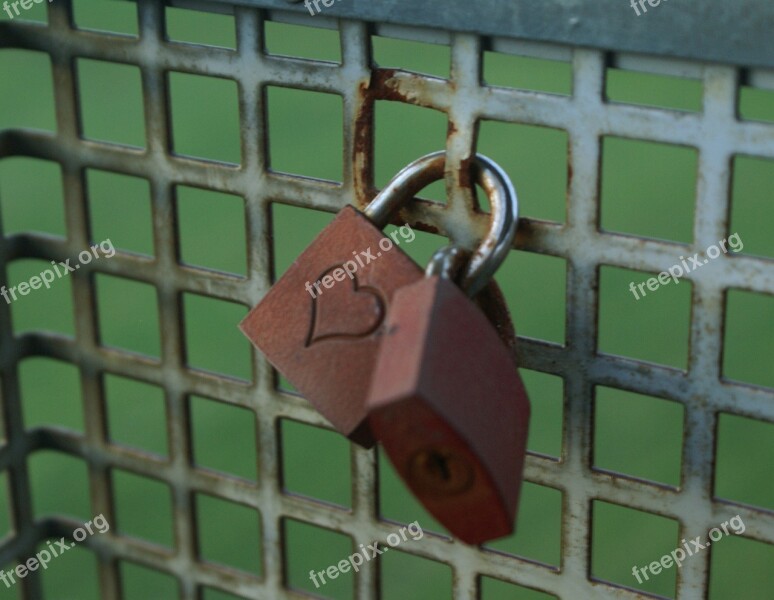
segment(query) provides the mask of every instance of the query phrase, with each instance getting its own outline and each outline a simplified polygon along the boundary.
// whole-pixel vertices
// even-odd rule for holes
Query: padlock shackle
[[[472,255],[459,282],[461,288],[470,296],[474,296],[486,286],[507,256],[514,240],[518,218],[518,199],[510,179],[501,167],[487,157],[477,153],[471,164],[473,179],[486,191],[491,207],[491,223],[489,231]],[[425,156],[413,162],[400,171],[366,208],[364,213],[377,227],[382,228],[387,225],[392,215],[426,186],[444,177],[446,156],[443,150]]]
[[[450,244],[436,251],[431,258],[425,271],[425,275],[428,277],[438,276],[456,282],[459,278],[462,270],[466,265],[470,259],[472,253],[468,250],[461,247],[455,244]]]

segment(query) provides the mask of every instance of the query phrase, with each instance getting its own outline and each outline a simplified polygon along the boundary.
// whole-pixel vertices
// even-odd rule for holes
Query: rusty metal
[[[367,404],[371,428],[400,475],[424,506],[456,537],[469,544],[478,544],[510,534],[513,530],[526,448],[530,406],[513,357],[485,316],[454,283],[444,277],[432,276],[397,291],[394,295],[375,367]],[[511,322],[508,318],[500,327],[507,329]],[[508,314],[502,309],[493,315]]]
[[[548,127],[568,132],[570,173],[565,224],[522,219],[514,247],[567,260],[566,344],[519,339],[518,355],[521,366],[561,377],[566,386],[561,460],[528,454],[525,480],[562,490],[562,561],[552,565],[453,543],[432,534],[401,550],[448,564],[454,569],[453,596],[459,600],[479,597],[481,575],[540,590],[563,599],[650,597],[590,578],[591,502],[601,499],[678,520],[681,532],[706,530],[739,513],[747,527],[744,537],[774,545],[774,516],[768,511],[712,497],[716,423],[721,412],[774,423],[774,391],[726,380],[721,373],[725,295],[729,288],[774,295],[773,261],[749,255],[725,257],[690,275],[693,289],[689,360],[685,371],[601,353],[596,348],[600,264],[657,272],[679,255],[701,251],[728,234],[731,159],[737,155],[774,158],[774,124],[739,119],[737,101],[741,84],[774,91],[767,2],[682,3],[702,19],[671,37],[636,34],[627,20],[620,39],[582,42],[582,37],[540,38],[541,27],[554,25],[553,13],[542,13],[535,35],[532,22],[491,37],[442,28],[446,7],[421,15],[426,28],[306,15],[279,0],[270,11],[222,2],[206,3],[236,15],[238,51],[166,42],[163,5],[150,0],[137,2],[141,36],[134,38],[74,29],[70,0],[56,0],[48,5],[49,25],[0,20],[0,47],[40,51],[51,57],[57,119],[56,134],[17,128],[0,130],[0,158],[30,155],[59,163],[63,173],[68,230],[67,240],[25,232],[0,238],[0,285],[7,284],[7,264],[28,257],[63,260],[87,246],[88,236],[82,170],[88,167],[143,177],[152,183],[156,254],[152,261],[121,252],[109,261],[97,261],[72,274],[77,335],[75,340],[40,331],[13,336],[9,306],[0,301],[0,399],[3,425],[0,470],[8,474],[13,535],[0,544],[0,563],[27,556],[43,537],[64,535],[80,524],[60,517],[34,521],[27,457],[44,449],[72,456],[88,464],[94,513],[113,519],[110,470],[118,467],[165,482],[173,493],[175,549],[164,551],[113,532],[84,542],[98,556],[102,599],[121,599],[117,561],[129,560],[173,575],[185,600],[194,600],[205,585],[253,599],[299,598],[285,583],[282,518],[291,518],[323,526],[359,539],[385,540],[394,526],[378,519],[376,457],[372,451],[353,449],[353,500],[351,513],[280,491],[277,421],[286,417],[327,427],[323,418],[303,399],[277,391],[269,364],[257,356],[253,385],[186,370],[182,347],[183,317],[177,296],[189,291],[252,306],[271,286],[270,201],[336,212],[349,202],[362,207],[375,193],[373,173],[374,104],[378,99],[409,103],[439,111],[448,116],[447,206],[418,202],[406,213],[413,226],[473,244],[489,226],[460,177],[476,150],[477,123],[483,119]],[[693,242],[690,246],[599,231],[600,138],[607,135],[687,146],[699,151]],[[680,486],[667,487],[591,468],[592,400],[597,384],[678,401],[687,410]],[[341,185],[271,172],[266,167],[266,84],[339,94],[344,98],[344,173]],[[245,197],[250,267],[248,280],[178,267],[171,186],[182,183]],[[241,166],[193,160],[171,154],[168,71],[223,77],[238,81],[243,159]],[[143,151],[81,138],[74,62],[77,57],[138,66],[142,73],[148,146]],[[254,484],[190,468],[185,395],[196,394],[250,409],[257,417],[260,479]],[[152,284],[157,289],[163,338],[161,361],[99,346],[92,276],[97,271]],[[191,495],[201,491],[259,509],[262,515],[263,577],[257,578],[197,560]],[[168,461],[106,443],[102,375],[109,371],[161,386],[166,392],[170,446]],[[49,356],[79,366],[87,421],[84,435],[51,428],[23,430],[18,362],[30,356]],[[702,111],[691,113],[611,103],[604,96],[606,67],[613,65],[648,73],[694,78],[702,84]],[[483,85],[481,53],[490,49],[509,54],[566,61],[575,82],[569,97]],[[265,19],[338,29],[341,37],[342,65],[264,54],[261,29]],[[452,63],[449,79],[371,66],[370,35],[449,45]],[[705,598],[709,586],[710,554],[705,552],[682,565],[677,582],[678,598]],[[356,598],[378,597],[378,567],[371,561],[355,577]],[[571,5],[608,6],[604,3],[524,3],[529,10],[571,11]],[[41,598],[40,579],[35,572],[24,580],[25,598]],[[391,10],[390,18],[403,12],[388,2],[352,2],[365,10]],[[736,13],[760,20],[753,29],[745,28]],[[703,27],[703,18],[730,23],[714,30]],[[416,14],[429,4],[415,1],[404,6]],[[483,23],[501,23],[475,5]],[[674,42],[684,30],[690,43]],[[598,16],[607,24],[613,12]]]

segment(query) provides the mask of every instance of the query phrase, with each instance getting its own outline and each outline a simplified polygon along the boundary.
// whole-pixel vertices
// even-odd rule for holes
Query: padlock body
[[[452,283],[436,276],[400,289],[393,299],[369,394],[369,424],[401,477],[430,513],[459,538],[468,543],[477,544],[512,533],[520,489],[526,445],[530,407],[513,355],[484,314]]]
[[[382,241],[388,238],[354,207],[346,206],[314,240],[241,323],[240,328],[260,351],[340,432],[367,448],[375,444],[366,421],[365,402],[388,307],[396,290],[422,278],[422,270],[391,240],[392,247]]]

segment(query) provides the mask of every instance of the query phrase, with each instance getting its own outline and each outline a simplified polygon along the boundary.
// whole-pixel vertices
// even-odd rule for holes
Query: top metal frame
[[[374,104],[382,100],[410,103],[447,114],[450,193],[447,204],[418,203],[412,224],[427,223],[443,236],[483,230],[487,220],[453,177],[476,148],[476,123],[483,120],[547,127],[567,132],[571,173],[567,189],[567,218],[564,224],[526,219],[515,248],[566,260],[566,344],[521,337],[518,358],[523,368],[561,377],[564,387],[562,455],[556,459],[532,453],[526,459],[525,480],[562,493],[561,557],[558,565],[459,544],[433,534],[406,552],[451,566],[455,600],[480,598],[482,576],[518,584],[563,598],[637,599],[655,597],[597,578],[590,566],[594,502],[603,501],[678,521],[680,537],[704,531],[738,513],[748,527],[744,537],[774,546],[774,511],[715,497],[714,485],[718,414],[731,414],[774,424],[774,390],[727,380],[721,371],[727,289],[774,295],[774,262],[749,255],[719,258],[714,269],[691,273],[692,307],[687,370],[598,352],[600,264],[655,274],[681,254],[699,252],[728,234],[733,156],[742,155],[774,159],[774,124],[738,119],[736,108],[741,78],[774,89],[772,73],[659,58],[633,56],[634,35],[604,16],[612,0],[598,0],[599,26],[623,36],[612,52],[583,48],[580,37],[564,40],[568,45],[513,41],[515,20],[528,30],[527,12],[548,13],[544,5],[486,12],[494,0],[470,0],[465,6],[480,11],[487,26],[506,28],[505,36],[452,34],[444,29],[419,30],[396,25],[397,21],[460,29],[461,2],[425,0],[423,7],[382,0],[357,11],[358,0],[336,0],[330,17],[353,13],[337,23],[280,0],[242,0],[237,8],[223,0],[200,0],[199,7],[235,14],[237,50],[173,42],[165,38],[165,11],[158,0],[138,0],[139,37],[130,37],[75,28],[71,0],[48,4],[48,27],[20,20],[0,23],[0,48],[18,48],[50,55],[57,121],[56,133],[18,128],[0,130],[0,159],[26,155],[60,164],[69,235],[59,240],[33,231],[4,236],[0,217],[0,284],[8,284],[7,265],[24,258],[65,259],[89,244],[88,187],[82,171],[96,169],[140,177],[151,184],[155,256],[152,262],[125,252],[72,274],[76,334],[73,338],[41,331],[14,334],[9,305],[0,301],[0,473],[8,472],[13,532],[0,546],[0,565],[29,555],[39,540],[67,535],[80,524],[59,516],[35,518],[27,457],[46,449],[87,463],[93,512],[115,522],[114,471],[126,471],[164,483],[171,489],[175,548],[163,550],[116,530],[83,544],[98,556],[102,599],[123,599],[120,565],[128,561],[174,576],[182,600],[197,600],[205,586],[260,600],[309,598],[290,588],[285,523],[291,519],[335,531],[355,540],[384,540],[394,529],[377,506],[380,479],[375,452],[352,448],[352,510],[287,492],[282,485],[282,443],[278,422],[287,419],[325,427],[324,419],[299,397],[278,391],[270,365],[260,356],[253,356],[254,378],[250,385],[190,368],[186,358],[184,293],[250,306],[271,286],[271,202],[332,211],[373,196]],[[692,147],[699,152],[692,246],[599,230],[601,139],[610,136]],[[680,486],[668,486],[597,468],[593,463],[595,390],[600,385],[679,402],[686,411]],[[265,143],[270,116],[263,92],[268,85],[341,95],[344,108],[344,171],[341,185],[271,170]],[[170,72],[231,79],[238,83],[242,161],[240,166],[176,155],[172,150]],[[179,233],[175,221],[176,185],[200,187],[245,198],[250,277],[245,280],[179,263]],[[83,136],[77,64],[80,58],[134,66],[141,70],[147,146],[143,151]],[[190,394],[251,410],[257,422],[258,480],[254,483],[201,468],[191,459]],[[152,285],[157,291],[162,352],[161,361],[103,345],[93,274],[98,272]],[[19,364],[30,356],[47,356],[79,367],[86,421],[84,434],[57,428],[24,429]],[[106,429],[108,407],[102,379],[105,373],[132,378],[165,389],[169,446],[168,458],[159,458],[112,442]],[[263,565],[260,578],[201,560],[195,501],[203,493],[260,511]],[[698,79],[703,89],[703,111],[690,113],[607,101],[604,93],[606,68],[612,66]],[[490,49],[566,60],[572,66],[573,92],[565,96],[485,85],[481,54]],[[263,21],[292,15],[257,7],[289,9],[299,22],[339,29],[342,64],[269,54],[265,49]],[[371,35],[410,36],[419,34],[450,45],[451,64],[449,80],[373,65]],[[712,554],[707,551],[680,568],[676,590],[678,598],[705,598],[709,587]],[[379,598],[379,563],[364,564],[354,583],[355,598]],[[647,18],[658,35],[657,18],[686,9],[673,0],[641,17],[628,15],[634,28]],[[24,580],[23,598],[43,598],[40,570]],[[698,30],[721,46],[733,43],[704,22]],[[668,55],[687,56],[699,47],[675,42]],[[733,28],[754,49],[756,39],[740,20]],[[764,29],[772,10],[760,4],[752,11]],[[755,2],[730,0],[722,15]],[[626,14],[628,0],[619,0],[614,14]],[[544,29],[562,22],[545,18]],[[669,47],[666,36],[652,44]]]
[[[335,0],[332,6],[323,9],[326,16],[381,23],[430,27],[442,30],[565,44],[580,47],[667,56],[748,67],[774,67],[774,3],[769,0],[652,0],[654,7],[643,1],[647,14],[637,15],[631,6],[631,0],[444,0]],[[230,12],[237,5],[309,13],[299,0],[197,0],[202,8],[216,4]],[[471,12],[477,13],[481,18],[471,20]],[[176,4],[175,0],[167,0],[167,4]]]

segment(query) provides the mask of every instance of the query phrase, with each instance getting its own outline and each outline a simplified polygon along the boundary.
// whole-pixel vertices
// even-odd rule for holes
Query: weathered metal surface
[[[529,417],[529,403],[512,354],[498,336],[497,330],[453,282],[435,275],[396,291],[391,305],[373,374],[367,405],[371,427],[399,474],[421,502],[454,536],[469,544],[480,544],[510,534],[513,530],[526,448]],[[493,312],[492,317],[507,314],[502,308]],[[500,329],[510,329],[510,321],[498,324]]]
[[[638,4],[639,17],[628,0],[557,0],[549,2],[536,2],[532,0],[478,0],[473,7],[469,0],[385,0],[377,2],[370,0],[339,0],[323,10],[325,16],[407,26],[416,26],[488,36],[498,36],[600,49],[661,55],[743,66],[774,67],[774,37],[770,34],[774,24],[774,4],[766,0],[706,0],[699,2],[679,2],[663,0],[655,7],[645,2],[644,9]],[[200,5],[240,5],[310,14],[302,3],[289,3],[284,0],[199,0]],[[167,0],[171,4],[183,4],[177,0]]]
[[[239,50],[234,51],[165,42],[163,6],[151,0],[139,0],[140,39],[73,30],[70,0],[57,0],[49,5],[49,26],[0,21],[0,48],[24,48],[48,53],[52,59],[58,131],[0,130],[0,157],[35,156],[59,163],[63,173],[68,231],[67,240],[29,233],[0,237],[0,285],[7,284],[6,265],[26,256],[62,260],[85,246],[88,240],[83,168],[94,168],[143,177],[151,182],[156,254],[152,261],[124,253],[72,273],[77,341],[41,332],[13,336],[9,306],[0,301],[0,397],[4,425],[0,469],[9,469],[14,536],[0,545],[0,564],[25,555],[47,534],[62,535],[73,529],[65,518],[34,522],[27,459],[31,452],[52,448],[88,463],[93,509],[113,521],[110,470],[117,467],[164,481],[172,491],[176,548],[164,551],[110,532],[97,548],[103,599],[120,599],[117,561],[128,559],[173,575],[185,600],[194,600],[204,584],[259,600],[302,597],[286,587],[281,519],[294,518],[369,540],[385,540],[394,527],[378,518],[376,457],[372,451],[353,449],[353,503],[351,512],[280,492],[277,420],[286,417],[324,426],[325,422],[304,399],[275,390],[273,373],[265,359],[255,358],[255,384],[249,385],[184,369],[180,292],[193,292],[252,306],[271,286],[269,202],[278,202],[336,212],[349,202],[362,207],[373,195],[373,104],[379,98],[431,107],[448,115],[447,206],[420,202],[404,213],[414,226],[459,239],[484,235],[488,222],[458,178],[476,149],[476,123],[481,119],[554,127],[568,132],[570,171],[566,224],[522,219],[514,247],[567,260],[567,341],[564,345],[520,339],[518,353],[521,366],[561,377],[565,385],[564,432],[561,461],[529,454],[525,467],[526,480],[563,491],[561,567],[457,544],[432,534],[403,550],[452,566],[454,599],[478,598],[480,575],[517,583],[564,598],[639,598],[647,595],[590,580],[591,501],[601,499],[679,520],[681,532],[706,530],[738,513],[748,527],[744,536],[774,545],[774,518],[770,512],[711,497],[717,416],[720,411],[774,423],[773,390],[721,378],[725,292],[730,288],[774,294],[773,261],[747,255],[723,257],[690,275],[693,291],[689,362],[685,371],[600,353],[596,349],[600,264],[657,272],[681,254],[699,252],[728,234],[731,159],[737,155],[774,158],[774,124],[739,120],[736,109],[740,83],[774,89],[771,71],[746,68],[771,62],[743,54],[750,43],[772,58],[770,41],[758,37],[771,8],[762,2],[666,3],[646,18],[665,18],[673,9],[699,11],[706,16],[680,44],[670,41],[668,23],[644,44],[633,15],[627,27],[608,27],[622,37],[609,50],[632,51],[630,40],[640,40],[640,52],[741,62],[744,68],[499,38],[492,40],[474,34],[343,21],[278,10],[268,13],[249,7],[234,7]],[[600,137],[608,135],[690,146],[699,151],[693,246],[599,231]],[[686,410],[682,481],[677,489],[590,468],[592,401],[598,384],[678,401]],[[266,167],[266,109],[261,88],[268,84],[336,93],[344,97],[344,172],[342,185],[270,172]],[[170,154],[167,71],[228,77],[238,81],[243,157],[240,167],[179,157]],[[243,282],[219,273],[178,269],[172,189],[178,183],[241,195],[246,201],[251,278]],[[73,66],[75,57],[137,65],[141,68],[148,146],[140,151],[78,137],[78,95]],[[185,403],[188,393],[214,398],[253,410],[258,423],[259,479],[256,485],[191,468]],[[161,362],[102,347],[98,341],[92,275],[96,270],[153,284],[158,292],[163,337]],[[191,494],[202,491],[261,509],[265,573],[262,580],[197,560]],[[102,374],[107,371],[162,386],[166,393],[171,457],[164,461],[106,443]],[[51,429],[23,431],[18,370],[21,359],[42,354],[79,366],[87,420],[84,436]],[[610,103],[604,97],[605,67],[623,61],[627,68],[698,78],[703,85],[703,111],[689,113]],[[480,54],[492,44],[500,51],[571,61],[574,84],[571,97],[483,86]],[[262,21],[266,16],[341,30],[342,66],[263,54]],[[371,69],[369,34],[373,33],[450,44],[452,65],[449,81],[393,70]],[[682,565],[677,582],[678,598],[706,597],[710,554],[705,552]],[[355,580],[356,598],[378,597],[377,566],[366,563]],[[743,9],[761,23],[746,28],[744,16],[719,33],[712,25]],[[394,2],[363,2],[358,9],[389,12],[388,19],[401,18]],[[40,578],[34,572],[23,582],[26,598],[40,598]],[[453,1],[425,15],[426,24],[443,25]],[[474,5],[484,24],[497,21],[482,2]],[[417,2],[404,8],[412,18],[434,2]],[[558,25],[549,18],[525,39]],[[533,2],[528,10],[546,10],[546,3]],[[609,24],[615,13],[607,11],[599,19]],[[568,1],[553,8],[566,16]],[[717,56],[729,44],[740,50]]]

